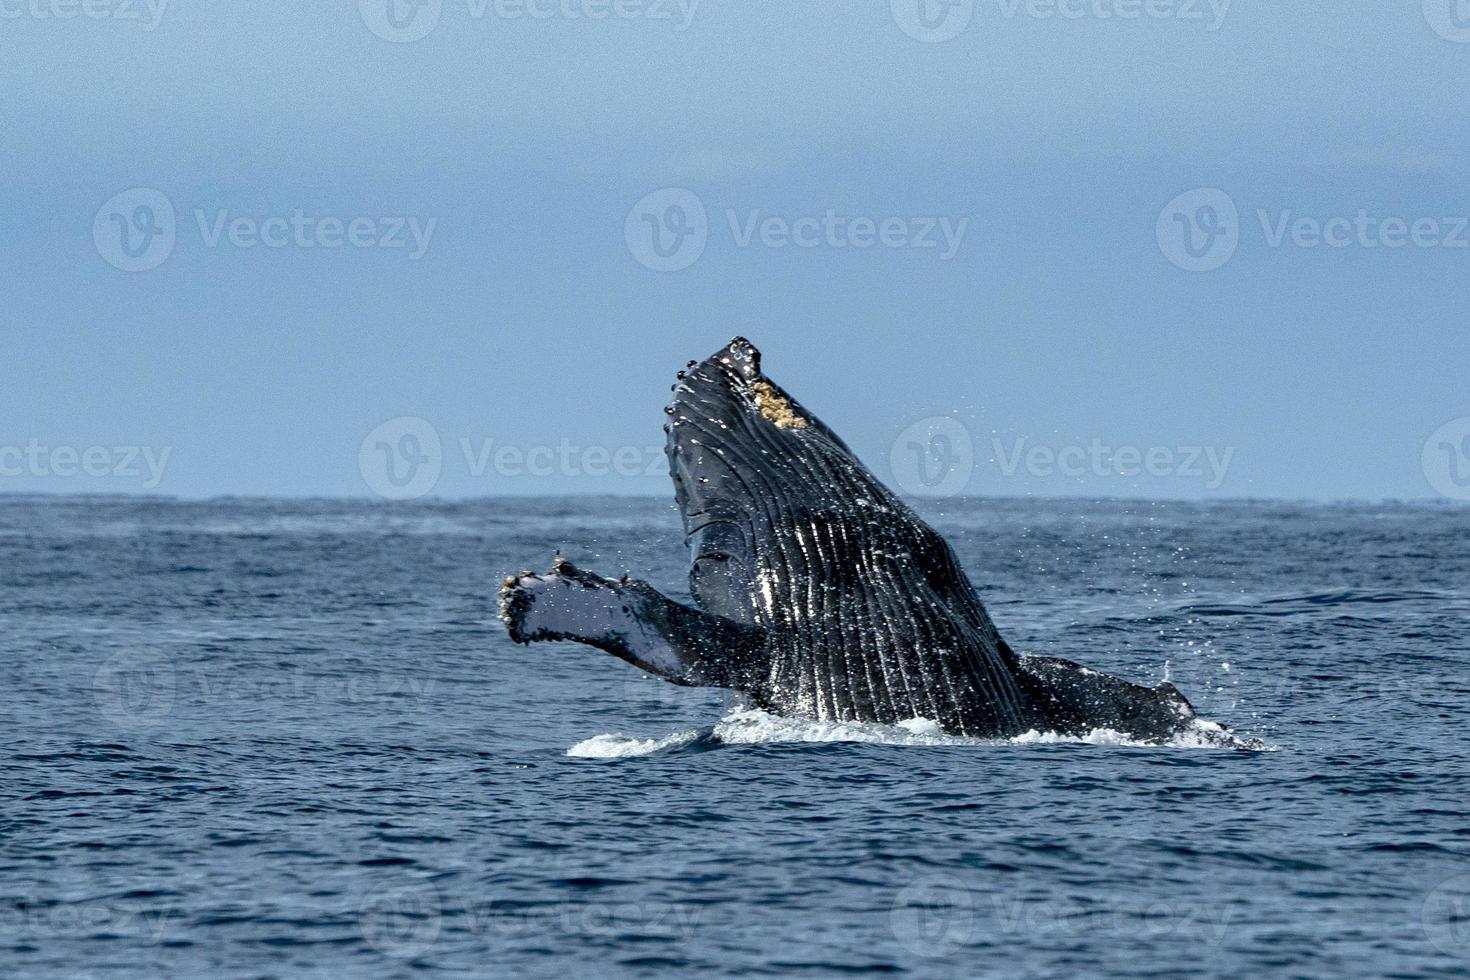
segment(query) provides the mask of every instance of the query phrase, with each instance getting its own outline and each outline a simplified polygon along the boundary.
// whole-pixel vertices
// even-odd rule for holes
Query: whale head
[[[760,606],[760,573],[774,551],[801,547],[800,530],[813,524],[801,516],[821,515],[828,526],[853,527],[874,513],[869,508],[906,511],[830,428],[761,371],[761,353],[747,340],[739,336],[711,356],[680,371],[668,413],[666,453],[692,559],[691,590],[702,607],[741,621],[751,621],[751,605]]]
[[[744,337],[737,337],[719,351],[679,373],[672,401],[664,411],[671,417],[665,426],[670,473],[675,485],[676,500],[690,534],[708,521],[733,520],[756,513],[768,513],[773,505],[786,503],[789,497],[807,501],[821,494],[833,475],[828,469],[834,465],[843,470],[861,465],[838,436],[761,371],[761,352]]]

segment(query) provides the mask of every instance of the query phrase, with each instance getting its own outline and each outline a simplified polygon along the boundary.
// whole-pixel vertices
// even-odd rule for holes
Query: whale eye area
[[[804,429],[809,425],[806,419],[795,413],[787,399],[778,395],[768,382],[758,381],[753,386],[756,408],[762,416],[781,429]]]

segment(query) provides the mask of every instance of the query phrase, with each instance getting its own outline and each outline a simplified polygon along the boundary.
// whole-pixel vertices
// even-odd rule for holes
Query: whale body
[[[587,573],[559,555],[548,574],[521,573],[504,579],[500,597],[500,614],[515,642],[572,641],[596,647],[676,684],[733,688],[764,710],[785,716],[892,724],[915,718],[931,719],[950,735],[1005,738],[1033,730],[1081,735],[1103,727],[1149,742],[1167,740],[1193,723],[1194,709],[1172,684],[1144,687],[1062,659],[1017,653],[1003,639],[948,543],[871,473],[833,431],[762,372],[760,351],[741,337],[714,354],[680,372],[668,413],[666,450],[690,555],[689,589],[694,606],[674,601],[644,582]]]

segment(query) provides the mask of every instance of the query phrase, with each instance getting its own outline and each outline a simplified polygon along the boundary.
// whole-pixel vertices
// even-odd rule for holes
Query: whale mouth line
[[[696,516],[709,518],[701,521],[690,521],[686,530],[686,539],[692,537],[699,532],[713,525],[724,523],[734,523],[727,518],[718,516],[712,516],[705,512],[701,512]]]

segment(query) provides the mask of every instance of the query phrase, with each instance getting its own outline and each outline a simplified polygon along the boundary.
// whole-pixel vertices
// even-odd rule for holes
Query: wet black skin
[[[680,374],[668,412],[666,449],[691,557],[690,591],[697,609],[668,599],[643,582],[607,579],[578,569],[559,557],[551,573],[507,577],[501,593],[502,617],[515,641],[569,640],[595,646],[677,684],[733,688],[772,713],[817,719],[893,723],[917,717],[932,719],[951,734],[997,738],[1035,730],[1079,734],[1106,727],[1146,740],[1165,740],[1190,724],[1194,712],[1173,685],[1144,688],[1067,661],[1015,653],[1001,637],[947,542],[883,485],[827,426],[761,373],[760,354],[748,341],[740,338]]]

